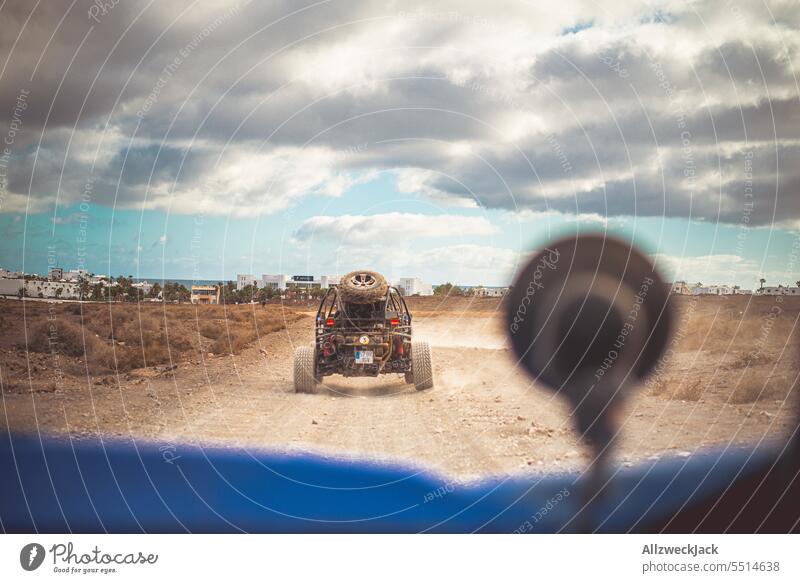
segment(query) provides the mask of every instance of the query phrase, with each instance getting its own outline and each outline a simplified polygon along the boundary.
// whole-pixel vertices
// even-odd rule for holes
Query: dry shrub
[[[655,380],[650,386],[650,394],[676,400],[693,401],[697,401],[703,396],[704,388],[703,380],[686,378],[678,379],[674,379],[664,375]]]
[[[794,378],[776,375],[772,376],[765,372],[754,370],[748,370],[743,373],[735,386],[731,395],[731,402],[740,404],[753,403],[759,400],[774,399],[784,400],[795,390]]]
[[[255,312],[239,312],[245,315],[238,321],[229,321],[220,324],[220,331],[210,350],[216,354],[234,354],[261,337],[284,329],[287,322],[294,321],[303,316],[292,313],[283,314],[278,310],[259,310]]]
[[[697,401],[702,397],[705,387],[703,381],[699,379],[695,380],[691,380],[687,378],[678,384],[673,393],[673,398],[675,399],[687,401]]]
[[[771,363],[774,360],[762,353],[757,351],[751,351],[736,355],[726,363],[726,368],[733,369],[748,368],[752,366],[762,365]]]
[[[29,307],[26,316],[31,333],[28,349],[50,354],[50,310],[55,310],[53,322],[59,343],[57,349],[62,354],[85,359],[92,372],[125,371],[138,368],[188,360],[209,349],[218,354],[238,353],[260,336],[283,329],[286,321],[293,321],[301,316],[278,306],[264,308],[251,306],[216,306],[101,304],[85,304],[76,312],[74,304]],[[17,345],[24,347],[24,343],[16,339]],[[86,344],[86,354],[84,354],[84,336]]]
[[[221,336],[224,332],[224,324],[218,321],[201,322],[199,326],[199,331],[202,336],[206,338],[214,340]]]
[[[251,318],[251,315],[244,310],[229,310],[228,314],[226,315],[228,319],[238,322],[244,322]]]
[[[36,352],[57,354],[81,358],[85,358],[90,371],[105,371],[114,369],[114,357],[111,348],[100,340],[88,330],[84,331],[78,324],[64,317],[38,323],[34,325],[29,336],[28,348]]]
[[[82,311],[82,307],[81,304],[69,304],[69,305],[65,307],[65,311],[68,313],[75,315],[80,315]]]
[[[779,302],[772,297],[711,297],[679,298],[676,304],[684,315],[675,328],[681,332],[677,348],[679,352],[698,350],[715,354],[728,352],[745,353],[756,353],[767,352],[767,359],[773,351],[782,349],[787,343],[796,343],[792,336],[800,304],[793,298]],[[744,365],[731,368],[745,368]],[[753,364],[759,364],[758,358]]]
[[[670,380],[663,374],[648,380],[646,385],[649,389],[649,393],[656,396],[666,395],[669,391],[670,385]]]
[[[138,322],[131,321],[114,326],[113,330],[110,331],[115,342],[134,345],[135,344],[140,344],[147,333],[146,331],[141,328]]]
[[[687,331],[680,341],[679,351],[701,350],[711,352],[724,352],[738,343],[749,328],[745,323],[740,324],[739,319],[730,319],[724,314],[698,315],[690,317],[688,322],[684,324]]]
[[[244,347],[256,339],[255,331],[251,329],[246,329],[230,326],[227,330],[223,330],[219,336],[211,346],[211,351],[216,354],[237,353]]]
[[[66,355],[79,357],[84,355],[84,336],[86,341],[86,352],[90,350],[90,345],[96,342],[94,335],[90,333],[84,334],[84,330],[72,321],[65,318],[56,318],[52,320],[40,322],[34,325],[30,330],[28,348],[36,352],[47,353],[55,352]]]

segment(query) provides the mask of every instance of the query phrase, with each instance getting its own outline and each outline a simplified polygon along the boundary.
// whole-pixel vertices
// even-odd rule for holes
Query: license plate
[[[355,353],[355,360],[356,364],[373,364],[373,351],[369,350],[370,351],[364,350],[357,350]]]

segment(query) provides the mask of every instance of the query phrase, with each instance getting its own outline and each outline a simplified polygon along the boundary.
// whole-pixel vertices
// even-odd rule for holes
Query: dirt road
[[[536,387],[515,367],[498,319],[491,314],[444,314],[420,315],[415,322],[415,336],[432,344],[436,387],[419,393],[399,376],[389,375],[376,379],[348,379],[329,377],[316,395],[295,395],[292,382],[292,356],[295,345],[312,341],[312,314],[290,323],[287,329],[261,337],[258,344],[235,356],[204,357],[202,362],[181,363],[175,368],[140,369],[124,375],[78,380],[53,393],[4,394],[2,423],[16,429],[53,431],[73,434],[129,435],[172,442],[178,452],[184,442],[287,451],[310,450],[336,457],[358,456],[381,460],[400,460],[407,464],[444,471],[458,479],[530,471],[561,471],[579,466],[588,456],[576,438],[564,406],[547,392]],[[631,400],[624,415],[620,455],[621,461],[666,454],[684,454],[704,446],[758,441],[784,435],[793,423],[790,409],[781,398],[736,405],[721,396],[732,377],[719,374],[719,361],[710,356],[692,353],[681,357],[693,376],[706,379],[707,389],[701,398],[682,400],[644,391]]]

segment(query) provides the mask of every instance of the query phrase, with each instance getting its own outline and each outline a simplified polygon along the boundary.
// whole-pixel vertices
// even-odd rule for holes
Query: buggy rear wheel
[[[411,351],[412,369],[411,373],[416,390],[425,390],[433,387],[433,373],[431,353],[429,344],[426,342],[419,341],[417,342],[412,342]]]
[[[314,347],[306,346],[300,346],[295,350],[294,361],[294,385],[296,393],[315,393],[317,383],[316,366],[316,352]]]

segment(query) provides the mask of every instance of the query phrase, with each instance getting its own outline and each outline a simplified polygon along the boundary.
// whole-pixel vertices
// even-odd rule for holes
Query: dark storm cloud
[[[382,2],[172,2],[122,1],[94,19],[88,15],[93,2],[81,0],[65,14],[66,4],[11,1],[0,10],[0,62],[7,62],[0,81],[0,110],[10,112],[22,88],[31,94],[15,143],[8,188],[16,205],[30,195],[31,207],[76,201],[90,178],[96,203],[191,211],[201,202],[222,213],[234,203],[242,213],[274,212],[307,192],[335,191],[367,171],[396,169],[426,192],[454,202],[474,199],[485,206],[620,215],[663,215],[739,222],[744,158],[752,151],[753,224],[799,220],[797,162],[800,115],[793,63],[798,55],[797,15],[781,1],[769,11],[748,5],[735,12],[707,3],[669,5],[667,20],[640,11],[621,22],[586,5],[546,14],[523,2],[501,2],[489,12],[481,3],[458,2],[437,12],[425,4]]]

